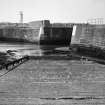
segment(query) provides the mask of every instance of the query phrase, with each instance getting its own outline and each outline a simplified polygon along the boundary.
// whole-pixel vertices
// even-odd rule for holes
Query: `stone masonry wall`
[[[81,24],[76,26],[76,30],[75,34],[72,38],[71,44],[84,44],[89,45],[87,44],[91,45],[103,47],[105,47],[105,25],[95,25],[85,24]]]

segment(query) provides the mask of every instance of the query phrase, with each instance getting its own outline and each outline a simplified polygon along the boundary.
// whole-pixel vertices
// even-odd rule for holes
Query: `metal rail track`
[[[6,69],[7,70],[4,74],[0,75],[0,77],[1,77],[8,73],[14,69],[28,60],[29,60],[29,56],[25,56],[21,58],[11,62],[3,64],[0,68],[0,70]]]

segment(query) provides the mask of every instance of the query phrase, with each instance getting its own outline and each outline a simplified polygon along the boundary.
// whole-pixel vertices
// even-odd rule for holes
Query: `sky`
[[[88,22],[86,21],[90,19],[103,18],[105,21],[105,0],[0,0],[0,22],[15,22],[15,23],[20,21],[20,11],[23,11],[24,22],[27,22],[41,20],[50,20],[52,23],[57,22],[68,22],[81,23]]]

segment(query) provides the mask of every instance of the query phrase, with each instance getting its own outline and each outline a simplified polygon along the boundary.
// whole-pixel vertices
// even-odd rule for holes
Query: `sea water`
[[[19,44],[15,43],[0,43],[0,52],[7,52],[8,50],[12,51],[16,53],[19,53],[23,55],[41,55],[42,51],[39,47],[38,45],[34,44],[27,44],[21,43],[23,44],[17,43]]]
[[[47,46],[49,45],[43,45],[45,46],[34,44],[28,44],[24,43],[26,44],[22,43],[0,43],[0,52],[5,52],[10,51],[16,53],[14,54],[21,56],[19,55],[24,56],[24,55],[35,56],[41,56],[45,54],[45,53],[50,51],[51,53],[51,50],[53,54],[53,50],[57,48],[60,48],[62,46],[51,45]]]

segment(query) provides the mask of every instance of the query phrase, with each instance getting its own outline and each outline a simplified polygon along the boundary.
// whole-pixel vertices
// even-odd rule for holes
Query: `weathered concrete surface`
[[[50,59],[46,60],[30,60],[21,65],[15,69],[4,76],[0,78],[0,104],[23,104],[46,105],[95,105],[105,105],[105,66],[96,63],[88,62],[84,63],[86,64],[82,64],[81,61],[69,60],[53,60]],[[0,74],[7,72],[4,70],[0,72]],[[94,99],[85,98],[89,97]],[[66,98],[64,99],[58,99],[60,98]],[[80,98],[83,97],[83,99]]]

